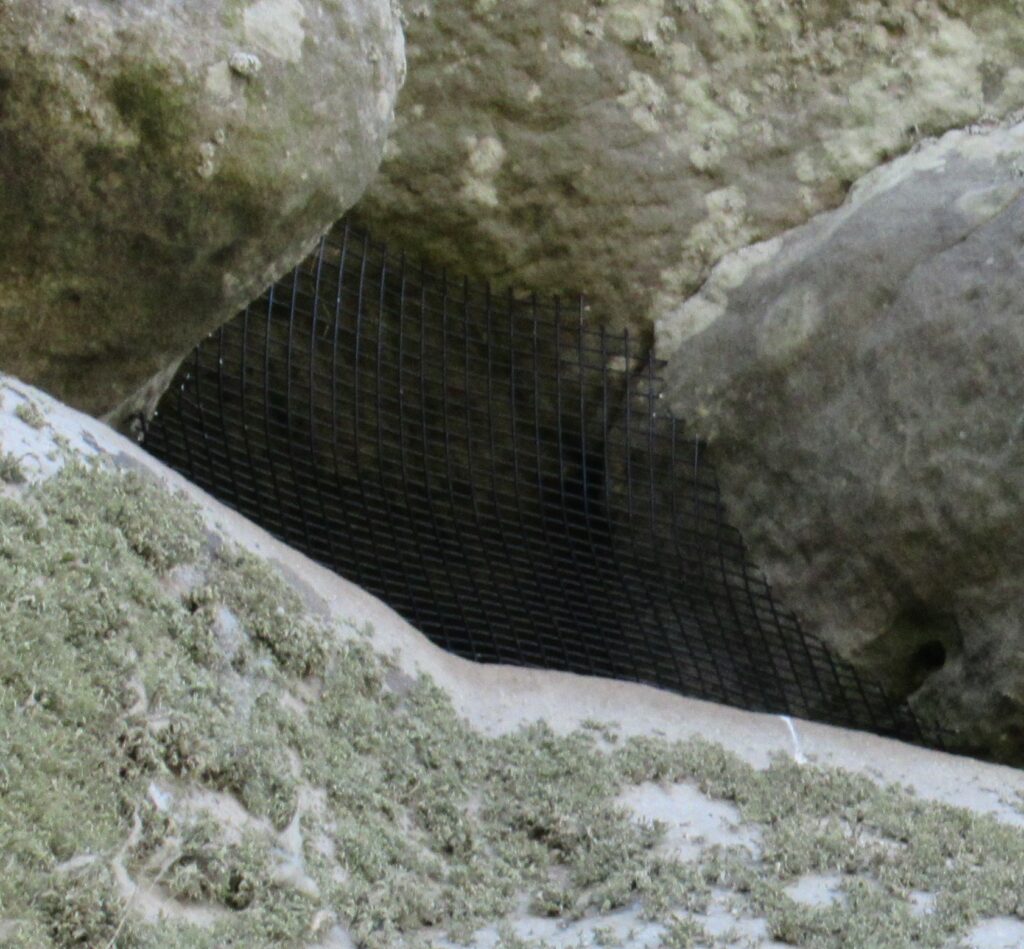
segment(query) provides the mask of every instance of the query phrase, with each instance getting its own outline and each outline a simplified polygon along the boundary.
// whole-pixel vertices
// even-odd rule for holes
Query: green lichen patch
[[[21,462],[13,453],[7,452],[0,448],[0,482],[11,484],[23,484],[26,480],[26,476]]]
[[[231,550],[219,553],[215,561],[210,584],[197,599],[197,603],[219,602],[228,606],[241,620],[255,640],[268,648],[284,669],[300,676],[307,676],[322,672],[331,637],[321,623],[307,616],[300,597],[282,578],[259,559],[241,550]]]
[[[140,649],[152,650],[166,633],[174,607],[160,591],[149,562],[133,548],[164,520],[149,512],[146,529],[126,512],[130,497],[136,497],[139,511],[146,509],[141,479],[94,475],[73,465],[41,489],[31,489],[29,504],[0,498],[0,713],[5,752],[0,770],[0,835],[7,869],[0,876],[0,915],[26,921],[20,929],[26,944],[37,945],[44,932],[55,945],[91,944],[108,936],[116,902],[106,884],[103,857],[114,853],[126,837],[136,788],[122,776],[118,743],[125,711],[133,696],[124,687],[134,673]],[[149,496],[170,519],[180,508],[150,485]],[[173,555],[190,546],[186,519],[169,549]],[[61,869],[82,860],[92,870]]]
[[[497,926],[500,946],[541,945],[510,925],[522,913],[597,924],[579,945],[635,945],[638,936],[600,923],[605,914],[627,910],[665,947],[737,944],[735,934],[711,936],[703,915],[725,895],[734,916],[766,919],[770,937],[799,946],[942,946],[955,943],[978,919],[1024,915],[1024,832],[963,810],[917,800],[900,787],[881,787],[861,776],[780,759],[759,771],[711,742],[619,737],[613,726],[594,722],[566,736],[539,722],[498,738],[485,737],[455,713],[449,696],[426,676],[395,675],[394,661],[376,654],[369,638],[311,617],[292,588],[269,565],[231,547],[212,545],[196,510],[142,475],[71,463],[52,480],[0,501],[0,724],[5,749],[0,765],[0,925],[8,945],[156,947],[291,946],[315,944],[341,924],[360,947],[428,946],[441,933],[467,945],[480,928]],[[732,803],[758,846],[706,846],[699,860],[683,860],[665,846],[665,827],[641,819],[619,802],[628,787],[649,782],[693,785],[709,798]],[[821,906],[799,902],[791,885],[814,873],[837,878],[841,897]],[[912,893],[932,894],[929,911],[914,909]]]
[[[40,429],[45,425],[46,419],[44,414],[37,404],[29,400],[20,403],[16,406],[15,411],[16,417],[26,424],[35,429]]]
[[[0,510],[0,624],[6,640],[0,664],[0,728],[5,738],[0,826],[7,868],[0,883],[0,917],[21,921],[13,939],[20,945],[106,945],[118,926],[118,945],[175,945],[177,925],[159,926],[159,934],[127,923],[123,895],[110,885],[110,866],[124,850],[135,867],[145,855],[161,849],[151,810],[139,843],[128,846],[152,777],[186,775],[202,786],[231,789],[251,811],[281,823],[289,793],[281,746],[271,749],[258,712],[228,720],[231,698],[210,672],[189,661],[175,641],[188,610],[164,593],[153,564],[179,562],[184,550],[198,550],[202,535],[189,533],[189,512],[153,488],[151,495],[141,479],[71,469],[37,492],[27,508],[5,499]],[[299,895],[274,887],[267,869],[268,840],[230,843],[169,822],[162,823],[165,837],[182,839],[162,876],[172,896],[184,898],[200,864],[205,874],[204,898],[246,915],[232,920],[231,933],[249,932],[250,945],[272,944],[271,935],[293,940],[308,928],[309,912]],[[156,557],[150,545],[165,515],[176,518],[180,535]],[[137,518],[120,521],[133,499],[148,508],[147,533]],[[138,711],[139,694],[148,695],[147,712]],[[191,932],[180,945],[202,945]],[[223,935],[210,937],[210,945],[224,945]],[[62,870],[83,861],[83,869]]]
[[[757,771],[712,744],[698,741],[672,745],[639,738],[628,743],[621,758],[626,775],[696,783],[709,796],[736,804],[744,821],[760,830],[761,850],[755,860],[747,851],[717,851],[701,862],[707,883],[728,886],[743,896],[748,913],[766,918],[772,938],[799,946],[946,946],[981,918],[1024,915],[1021,886],[1024,881],[1024,834],[991,818],[950,806],[920,801],[898,786],[881,787],[865,777],[834,769],[801,766],[780,757],[765,771]],[[839,872],[843,898],[821,907],[805,906],[786,895],[784,887],[805,875]],[[935,894],[935,905],[929,913],[916,913],[908,896],[916,890]]]
[[[690,949],[697,946],[711,944],[713,941],[702,926],[692,917],[677,917],[670,921],[660,943],[660,949]]]
[[[118,549],[120,563],[125,545],[156,573],[161,574],[178,565],[195,561],[204,543],[202,523],[195,508],[179,497],[170,496],[151,477],[132,471],[117,475],[73,464],[35,493],[35,501],[42,513],[55,523],[62,520],[68,530],[74,531],[83,548],[93,542]]]

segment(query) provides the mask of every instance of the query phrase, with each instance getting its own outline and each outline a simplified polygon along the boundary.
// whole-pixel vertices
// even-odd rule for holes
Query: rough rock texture
[[[785,603],[841,651],[954,730],[953,743],[1024,761],[1024,373],[1024,124],[983,134],[952,133],[864,177],[843,207],[771,242],[746,249],[722,262],[700,293],[657,326],[658,351],[668,359],[669,403],[696,434],[708,440],[732,517]]]
[[[174,475],[108,428],[7,377],[0,376],[0,729],[4,742],[0,773],[0,941],[9,949],[80,946],[128,949],[219,949],[224,946],[326,949],[546,949],[776,946],[923,947],[1019,945],[1019,869],[1024,859],[1021,772],[781,717],[747,714],[630,684],[467,662],[441,652],[371,597],[283,546]]]
[[[363,221],[396,245],[456,271],[545,292],[583,291],[591,297],[595,316],[649,328],[651,318],[686,299],[725,252],[774,235],[840,203],[850,182],[925,136],[1001,116],[1024,105],[1024,72],[1018,55],[1024,27],[1018,3],[880,2],[791,3],[786,0],[634,0],[600,3],[589,0],[406,0],[409,71],[384,166],[357,210]]]
[[[404,69],[403,41],[397,12],[387,0],[217,0],[128,0],[114,4],[100,0],[0,0],[0,234],[0,364],[97,415],[108,411],[232,314],[308,250],[309,244],[358,198],[379,163]]]

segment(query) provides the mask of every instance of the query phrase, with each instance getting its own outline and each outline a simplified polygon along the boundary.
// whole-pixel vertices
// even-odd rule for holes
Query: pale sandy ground
[[[558,732],[568,732],[589,719],[614,723],[621,735],[655,734],[672,739],[697,735],[715,741],[757,767],[765,767],[773,754],[782,753],[798,760],[838,766],[880,782],[911,786],[920,798],[950,803],[1021,826],[1024,817],[1012,803],[1024,792],[1024,771],[933,751],[870,735],[780,716],[756,714],[683,697],[644,686],[556,672],[483,665],[460,659],[437,648],[381,601],[269,536],[266,532],[214,500],[100,422],[76,412],[15,379],[0,375],[0,444],[20,459],[29,475],[53,472],[60,463],[52,455],[55,432],[67,438],[73,451],[88,455],[104,452],[148,468],[173,489],[185,489],[213,525],[250,550],[277,563],[313,606],[325,608],[337,617],[374,625],[376,649],[396,654],[404,670],[427,672],[449,691],[458,710],[483,731],[494,735],[512,730],[522,723],[544,718]],[[623,799],[640,815],[669,823],[668,845],[684,854],[697,852],[701,845],[718,842],[756,844],[729,805],[707,799],[686,784],[666,789],[650,785],[637,788]],[[597,926],[609,926],[621,933],[635,929],[631,946],[658,946],[658,929],[638,923],[633,913],[622,912],[565,926],[560,920],[521,918],[516,933],[551,946],[591,945],[588,935]],[[698,917],[711,934],[735,930],[740,945],[779,946],[765,938],[763,920],[734,918],[724,906],[714,907],[706,917]],[[973,929],[966,945],[987,949],[1024,946],[1024,923],[1010,918],[984,921]],[[835,898],[834,879],[804,877],[789,893],[798,899],[818,904]],[[37,431],[14,416],[17,405],[27,398],[45,410],[47,425]],[[346,934],[336,929],[324,947],[351,946]],[[478,946],[489,947],[498,942],[494,929],[478,932]],[[922,912],[926,909],[927,895],[921,895]]]

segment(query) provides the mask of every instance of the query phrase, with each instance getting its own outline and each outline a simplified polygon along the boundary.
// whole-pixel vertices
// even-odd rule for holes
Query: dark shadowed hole
[[[860,652],[859,658],[885,685],[892,694],[904,698],[919,690],[930,677],[943,668],[948,659],[958,654],[962,646],[962,639],[954,616],[915,600],[895,617],[885,633]]]
[[[438,644],[467,658],[633,679],[708,700],[918,738],[921,733],[910,710],[890,701],[913,693],[959,644],[955,626],[909,594],[901,597],[906,609],[881,628],[861,659],[869,677],[843,662],[778,604],[725,513],[714,472],[693,438],[656,406],[656,364],[629,368],[653,343],[583,325],[584,300],[570,313],[557,303],[492,294],[409,265],[340,224],[312,257],[188,357],[144,436],[149,450],[289,543],[380,597]]]
[[[946,648],[940,641],[936,640],[921,645],[912,658],[912,666],[924,673],[936,672],[946,664]]]

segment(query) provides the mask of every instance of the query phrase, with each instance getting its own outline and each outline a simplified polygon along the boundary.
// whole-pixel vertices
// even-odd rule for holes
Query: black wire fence
[[[438,644],[464,657],[636,680],[740,708],[794,715],[937,745],[909,710],[828,650],[777,603],[724,512],[716,480],[701,447],[661,405],[656,367],[643,346],[588,322],[586,302],[542,302],[428,274],[342,222],[301,265],[199,346],[185,362],[144,433],[147,450],[278,537],[380,597]]]

